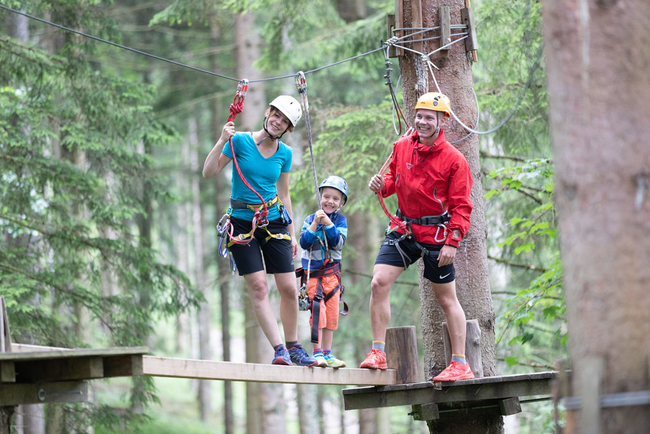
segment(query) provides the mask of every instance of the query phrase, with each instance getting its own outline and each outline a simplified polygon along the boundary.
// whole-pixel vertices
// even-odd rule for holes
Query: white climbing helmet
[[[270,106],[274,107],[284,114],[289,120],[294,128],[302,117],[302,109],[299,102],[294,98],[288,95],[280,95],[273,100],[270,104]]]

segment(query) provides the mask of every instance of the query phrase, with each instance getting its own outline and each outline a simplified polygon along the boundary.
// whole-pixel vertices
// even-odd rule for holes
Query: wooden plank
[[[84,381],[79,381],[75,382],[58,382],[35,384],[14,384],[2,385],[2,393],[0,393],[0,406],[12,406],[26,404],[60,403],[69,402],[83,402],[88,401],[88,383]]]
[[[103,358],[98,356],[93,357],[82,357],[66,359],[43,359],[15,362],[17,379],[18,383],[28,383],[47,382],[104,378]]]
[[[521,405],[518,397],[506,398],[508,399],[499,400],[499,407],[501,415],[505,416],[510,415],[517,414],[521,412]]]
[[[576,371],[580,377],[580,397],[582,406],[579,417],[580,423],[580,433],[601,434],[601,394],[602,382],[605,371],[605,360],[601,357],[585,357],[580,362],[580,370]]]
[[[402,327],[388,327],[386,335],[386,349],[388,369],[396,369],[396,383],[415,383],[421,380],[421,372],[418,365],[417,338],[415,326],[406,326]]]
[[[23,361],[42,360],[65,359],[82,357],[99,356],[105,357],[132,354],[145,354],[149,352],[148,347],[118,347],[114,348],[101,348],[63,349],[56,349],[43,351],[29,352],[5,353],[0,354],[0,362],[5,361]]]
[[[421,0],[411,0],[411,14],[412,12],[411,27],[414,28],[423,28],[422,5]],[[412,48],[418,52],[423,53],[424,51],[424,42],[421,41],[417,42],[412,42],[413,47]],[[425,38],[426,33],[421,33],[411,39],[421,39]]]
[[[385,370],[354,369],[346,368],[341,369],[319,368],[320,367],[310,368],[294,366],[284,366],[265,364],[253,364],[200,360],[168,358],[149,356],[143,356],[143,375],[151,376],[236,381],[277,383],[308,384],[354,385],[387,385],[396,383],[396,371],[391,369]]]
[[[11,337],[9,324],[4,297],[0,297],[0,353],[11,352]]]
[[[461,20],[468,28],[469,35],[465,40],[465,47],[467,52],[471,53],[471,59],[474,63],[478,61],[477,57],[477,53],[478,45],[474,21],[473,11],[469,5],[469,0],[466,0],[466,8],[461,9]]]
[[[12,383],[16,381],[15,370],[15,366],[14,362],[0,362],[0,383]]]
[[[394,386],[386,386],[374,388],[347,389],[342,391],[346,410],[422,404],[433,403],[439,404],[444,403],[497,400],[515,397],[550,395],[550,382],[554,377],[554,373],[537,373],[540,375],[532,374],[527,374],[499,377],[488,377],[470,380],[464,380],[451,383],[434,383],[421,383],[422,387],[414,387],[414,386],[398,388]]]
[[[62,351],[69,351],[72,349],[59,347],[42,346],[36,345],[22,344],[12,343],[12,352],[34,352],[53,351],[57,350]]]
[[[400,29],[404,27],[403,16],[404,18],[403,7],[403,0],[395,0],[395,21],[394,23],[395,27]],[[400,57],[404,56],[404,50],[401,48],[395,48],[395,56]],[[398,38],[404,35],[405,31],[400,30],[395,32],[394,31],[394,36],[398,37]]]
[[[413,411],[412,413],[415,420],[425,421],[430,420],[436,420],[440,418],[439,409],[437,404],[423,404],[419,405],[414,405],[412,409]]]
[[[125,355],[121,356],[104,357],[104,378],[114,377],[135,376],[143,375],[143,355]]]
[[[441,32],[440,47],[443,47],[451,42],[451,29],[450,6],[440,6],[439,11],[440,24]],[[450,50],[451,47],[445,47],[447,48],[442,48],[442,50]]]

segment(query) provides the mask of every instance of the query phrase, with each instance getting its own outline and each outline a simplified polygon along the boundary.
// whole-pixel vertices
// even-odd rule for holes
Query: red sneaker
[[[366,355],[366,359],[360,364],[360,368],[376,369],[380,369],[382,370],[387,369],[387,361],[385,353],[378,349],[372,349],[371,352]]]
[[[473,379],[474,375],[471,370],[469,365],[464,365],[460,362],[452,361],[449,366],[433,379],[434,382],[459,381],[457,380]]]

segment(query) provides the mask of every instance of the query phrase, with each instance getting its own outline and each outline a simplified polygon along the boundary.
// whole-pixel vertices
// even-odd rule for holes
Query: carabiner
[[[294,80],[297,89],[299,93],[306,93],[307,89],[306,80],[303,71],[300,71],[295,75]]]
[[[435,243],[439,243],[444,242],[447,236],[446,231],[447,227],[446,226],[442,224],[438,224],[437,227],[436,235],[434,237],[434,241]],[[438,235],[441,228],[443,229],[443,237],[440,239],[438,239]]]
[[[238,82],[234,103],[243,102],[244,99],[248,90],[249,81],[247,79],[243,79]]]

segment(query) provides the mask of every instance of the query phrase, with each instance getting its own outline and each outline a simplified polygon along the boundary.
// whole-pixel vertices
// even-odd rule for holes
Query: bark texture
[[[481,329],[481,350],[484,376],[496,376],[496,358],[494,324],[495,316],[490,292],[486,242],[487,236],[480,171],[478,136],[473,135],[455,145],[464,155],[470,164],[473,181],[471,196],[474,206],[471,216],[471,227],[460,245],[454,262],[456,269],[456,288],[459,300],[468,319],[477,319]],[[441,91],[450,98],[452,109],[465,125],[474,126],[476,119],[476,107],[473,90],[472,65],[465,50],[464,42],[451,45],[451,50],[437,52],[429,58],[441,71],[434,70]],[[424,350],[425,378],[432,378],[445,368],[442,327],[445,317],[436,300],[429,281],[421,277],[420,296],[422,307],[422,330]],[[433,79],[419,56],[409,53],[399,61],[403,80],[404,106],[409,123],[413,122],[415,113],[413,109],[418,99],[423,93],[438,90]],[[431,432],[442,433],[472,433],[501,432],[503,428],[502,418],[498,413],[470,411],[466,414],[450,413],[442,419],[429,425]],[[421,0],[423,27],[429,28],[441,25],[438,10],[442,5],[450,8],[452,24],[462,24],[460,9],[466,6],[464,0]],[[466,130],[451,118],[444,129],[447,140],[453,142],[467,136]],[[412,26],[412,2],[404,1],[404,27]],[[423,52],[428,54],[441,46],[439,40],[424,42]]]
[[[601,394],[649,390],[650,324],[650,266],[650,148],[647,143],[650,131],[647,103],[650,97],[650,4],[645,0],[546,0],[543,16],[552,135],[556,165],[556,202],[558,211],[568,317],[570,354],[573,361],[572,395],[589,400],[583,393],[598,386]],[[648,406],[628,406],[600,409],[596,405],[589,412],[567,412],[568,432],[625,433],[650,432]],[[603,365],[602,375],[585,376],[586,368]]]

